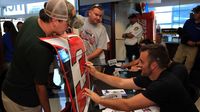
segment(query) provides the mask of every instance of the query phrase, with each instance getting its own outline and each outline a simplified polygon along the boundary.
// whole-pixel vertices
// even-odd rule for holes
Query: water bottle
[[[134,58],[137,56],[133,55],[132,56],[132,61],[136,59]]]

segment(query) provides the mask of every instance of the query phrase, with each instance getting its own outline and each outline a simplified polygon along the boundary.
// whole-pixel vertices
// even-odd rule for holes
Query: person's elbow
[[[128,79],[120,78],[121,79],[117,81],[118,87],[119,88],[127,89],[131,89],[132,88],[128,86],[132,84],[128,83],[130,84],[126,83],[128,82]]]
[[[118,110],[122,110],[128,112],[133,111],[133,109],[132,105],[127,102],[123,102],[122,105],[124,106],[120,109]]]

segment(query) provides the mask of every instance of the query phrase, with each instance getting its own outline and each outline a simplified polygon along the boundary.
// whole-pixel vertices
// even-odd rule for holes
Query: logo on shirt
[[[90,31],[88,30],[84,30],[86,31],[81,31],[80,36],[82,39],[87,41],[92,45],[94,45],[95,42],[95,38],[94,34]]]
[[[139,27],[135,27],[134,30],[135,31],[139,30]]]

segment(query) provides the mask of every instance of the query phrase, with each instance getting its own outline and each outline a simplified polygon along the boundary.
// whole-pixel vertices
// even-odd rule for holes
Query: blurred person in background
[[[2,38],[4,51],[4,58],[7,68],[9,67],[13,58],[14,51],[15,47],[16,39],[18,33],[13,23],[14,22],[9,21],[5,21],[3,24],[4,31],[5,33]]]
[[[200,36],[199,38],[200,32],[200,5],[199,5],[192,9],[193,14],[192,18],[188,19],[184,24],[183,29],[179,29],[179,34],[181,38],[181,42],[178,47],[174,57],[173,59],[175,62],[184,63],[187,69],[188,73],[190,73],[195,61],[197,53],[198,53],[198,48],[200,45]]]
[[[124,68],[128,68],[130,72],[131,71],[137,71],[141,69],[136,66],[139,64],[139,58],[135,58],[135,59],[128,63],[122,65],[121,67]],[[154,44],[153,41],[152,41],[149,39],[145,39],[141,41],[139,45],[139,48],[145,45],[152,44]]]
[[[139,24],[138,20],[137,15],[133,13],[134,14],[132,14],[128,17],[129,21],[129,24],[128,24],[126,29],[123,35],[122,34],[122,38],[126,39],[124,40],[126,51],[126,57],[128,60],[128,62],[131,62],[132,60],[133,54],[137,60],[138,57],[139,59],[139,44],[141,40],[143,37],[143,29],[141,25]]]
[[[2,31],[0,26],[0,88],[1,88],[3,80],[4,80],[6,72],[6,68],[4,58],[3,48],[2,35]],[[5,110],[3,106],[2,100],[0,97],[0,112],[4,112]],[[1,27],[1,23],[0,25]],[[1,92],[0,94],[1,96]]]
[[[23,25],[23,22],[21,21],[19,21],[16,26],[18,30],[18,33],[20,31]]]

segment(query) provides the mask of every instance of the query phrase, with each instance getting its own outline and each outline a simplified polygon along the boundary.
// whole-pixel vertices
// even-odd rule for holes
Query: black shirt
[[[192,101],[188,93],[182,84],[182,82],[177,78],[166,70],[161,73],[159,78],[157,80],[153,81],[148,84],[144,85],[142,81],[142,80],[145,81],[142,77],[134,79],[136,85],[140,87],[142,87],[146,86],[146,90],[142,91],[142,94],[147,98],[156,103],[160,108],[160,112],[198,112],[198,110],[195,105]],[[147,79],[146,81],[148,81]]]

